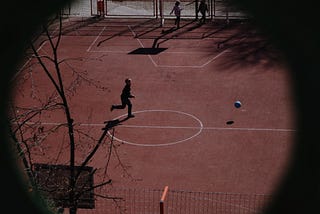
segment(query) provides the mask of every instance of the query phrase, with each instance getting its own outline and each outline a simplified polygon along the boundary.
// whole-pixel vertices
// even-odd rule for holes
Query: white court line
[[[87,49],[87,52],[98,53],[112,53],[116,54],[120,53],[121,54],[125,54],[129,52],[127,51],[116,51],[102,50],[103,51],[96,50],[92,50],[88,51]]]
[[[209,60],[203,64],[201,65],[176,65],[178,66],[172,65],[158,65],[151,55],[148,55],[148,57],[152,63],[155,67],[170,68],[202,68],[206,66],[210,63],[218,58],[225,53],[231,51],[228,49],[226,49]],[[103,28],[99,33],[97,36],[90,45],[86,51],[88,52],[107,53],[127,53],[127,51],[107,51],[91,50],[93,46],[99,38],[103,32],[106,28],[107,27],[103,27]],[[169,52],[167,53],[174,54],[182,54],[187,53],[189,54],[193,52]],[[135,38],[136,34],[129,24],[127,26]],[[140,39],[138,38],[136,38],[142,48],[144,48],[144,46]]]
[[[183,65],[176,65],[178,66],[172,65],[159,65],[155,63],[156,65],[156,67],[171,68],[202,68],[209,64],[210,63],[218,58],[222,55],[227,52],[231,52],[229,51],[231,50],[227,49],[222,52],[218,54],[211,59],[204,63],[205,64],[199,65],[189,65],[191,66]]]
[[[203,130],[228,131],[269,131],[286,132],[290,131],[291,132],[295,130],[287,129],[263,128],[253,128],[231,127],[204,127],[200,119],[193,115],[184,112],[172,110],[142,110],[140,111],[136,111],[132,113],[136,114],[150,112],[165,112],[181,114],[192,118],[198,122],[200,126],[174,126],[164,125],[160,126],[156,125],[122,125],[121,123],[114,127],[120,128],[151,129],[188,129],[195,133],[190,136],[180,140],[164,143],[153,144],[149,144],[137,143],[121,139],[114,136],[107,130],[109,135],[115,140],[119,142],[135,146],[150,147],[170,146],[181,143],[186,142],[198,136]],[[102,127],[106,127],[107,124],[91,123],[76,123],[75,126],[88,126],[92,127],[95,126]],[[40,125],[61,125],[61,123],[37,123]],[[126,117],[126,114],[124,114],[112,119],[113,120],[119,120]],[[32,125],[31,121],[27,124]]]
[[[127,26],[132,33],[135,38],[137,35],[131,27],[132,26],[128,25]]]
[[[182,114],[182,115],[190,117],[195,120],[199,123],[199,126],[196,128],[197,132],[190,136],[183,139],[166,143],[152,144],[145,144],[132,142],[123,140],[114,136],[108,131],[109,136],[110,136],[114,139],[119,142],[125,143],[130,145],[139,146],[150,147],[169,146],[181,143],[186,142],[191,139],[196,137],[197,136],[202,132],[203,126],[203,125],[200,119],[195,116],[191,114],[180,111],[172,110],[154,110],[156,109],[150,110],[151,109],[147,110],[143,110],[132,112],[135,114],[150,112],[166,112],[178,114]],[[114,120],[124,118],[126,117],[126,114],[124,114],[112,119]]]
[[[30,57],[21,67],[16,74],[12,77],[11,81],[14,81],[17,77],[22,71],[26,65],[30,63],[30,62],[33,58],[34,57]],[[36,51],[39,52],[42,48],[47,42],[48,41],[44,41],[38,48]],[[34,55],[33,53],[32,56]]]
[[[191,66],[185,65],[176,65],[178,66],[172,65],[158,65],[152,57],[152,56],[148,54],[148,56],[151,61],[155,67],[170,68],[202,68],[204,67],[213,61],[218,58],[225,53],[231,51],[228,49],[225,50],[215,56],[214,57],[203,64],[201,65],[189,65]],[[142,48],[144,48],[144,46],[140,39],[138,38],[135,39],[139,42],[139,43]],[[128,24],[128,27],[132,33],[135,38],[136,34]],[[184,53],[182,52],[178,52],[179,54]],[[190,52],[183,52],[186,53],[192,53]],[[169,52],[172,53],[176,53],[174,52]]]
[[[90,50],[92,47],[96,42],[100,36],[106,28],[107,27],[103,27],[103,28],[94,40],[89,47],[88,46],[87,52],[90,52]]]
[[[158,67],[157,64],[149,54],[148,53],[148,57],[155,67]],[[136,39],[142,48],[144,48],[144,46],[140,39],[138,38],[136,38]],[[135,38],[136,34],[128,24],[128,27],[132,33]]]
[[[224,130],[237,131],[265,131],[284,132],[293,132],[297,130],[292,129],[274,128],[254,128],[236,127],[233,128],[229,127],[230,128],[222,127],[204,127],[201,129],[206,130],[221,130],[226,131]],[[178,126],[154,126],[136,125],[121,125],[121,127],[130,128],[141,128],[160,129],[199,129],[199,127]]]
[[[201,129],[206,130],[212,130],[233,131],[260,131],[281,132],[293,132],[297,131],[295,129],[275,128],[260,128],[240,127],[205,127],[205,126]],[[136,128],[163,129],[199,129],[199,127],[181,126],[161,126],[147,125],[149,126],[143,125],[123,125],[121,124],[116,127],[131,128]],[[96,127],[102,127],[106,126],[106,124],[100,123],[76,123],[75,125],[83,126]],[[63,124],[64,123],[50,122],[43,122],[39,123],[36,124],[38,124],[51,126],[55,126]],[[37,123],[32,122],[28,122],[25,124],[29,125],[33,125]]]

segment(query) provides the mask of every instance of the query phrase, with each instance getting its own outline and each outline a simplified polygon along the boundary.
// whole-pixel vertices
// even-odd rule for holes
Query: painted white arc
[[[144,144],[126,141],[124,140],[122,140],[114,136],[109,132],[107,134],[115,140],[119,142],[131,145],[138,146],[152,147],[167,146],[173,145],[188,141],[189,140],[197,136],[201,133],[203,129],[203,125],[200,119],[199,119],[193,115],[181,111],[169,110],[142,110],[140,111],[136,111],[132,113],[136,114],[148,112],[166,112],[180,114],[190,117],[199,123],[199,126],[196,128],[197,132],[189,137],[185,138],[181,140],[166,143],[156,144]],[[115,120],[127,117],[127,114],[124,114],[112,119]],[[174,128],[179,128],[179,127],[171,126]],[[150,128],[150,126],[145,126],[148,128]],[[164,128],[160,126],[159,126],[158,127],[159,128]],[[157,127],[156,125],[152,127]],[[192,127],[193,129],[196,127]],[[184,128],[185,127],[180,127],[182,128]]]

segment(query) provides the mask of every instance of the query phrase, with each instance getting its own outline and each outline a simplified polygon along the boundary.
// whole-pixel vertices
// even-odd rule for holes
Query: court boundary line
[[[149,59],[155,67],[164,68],[203,68],[227,52],[231,52],[231,50],[227,49],[226,49],[222,51],[208,59],[207,61],[200,65],[162,65],[158,64],[150,54],[147,54],[147,55]],[[103,27],[102,29],[90,45],[86,51],[88,52],[107,53],[120,53],[118,54],[124,53],[128,53],[128,51],[107,51],[91,50],[94,45],[101,35],[106,28],[107,27]],[[145,47],[140,39],[135,36],[136,34],[129,24],[127,26],[128,28],[132,34],[134,39],[140,44],[140,47],[145,48]],[[196,54],[199,52],[184,52],[181,51],[177,52],[168,52],[166,53],[175,54],[181,54],[185,53],[192,54]],[[203,39],[198,39],[201,40]]]
[[[207,127],[205,126],[201,129],[206,130],[211,130],[232,131],[260,131],[281,132],[295,132],[298,130],[287,128],[289,129],[283,128],[260,128],[240,127],[225,127],[209,126]],[[172,129],[199,129],[199,127],[187,126],[156,126],[148,125],[120,125],[116,127],[131,128],[140,128],[161,129],[167,129],[165,128]],[[40,124],[38,125],[52,126],[65,124],[67,123],[51,122],[27,122],[26,124],[31,125]],[[106,125],[103,123],[75,123],[74,125],[82,126],[97,127],[103,127]]]
[[[199,131],[190,136],[183,139],[167,143],[152,144],[148,144],[136,143],[120,139],[111,134],[108,130],[107,133],[109,137],[115,140],[120,143],[123,143],[128,145],[144,147],[155,147],[170,146],[186,142],[200,135],[204,130],[223,131],[244,131],[248,132],[249,131],[260,132],[264,131],[269,132],[280,132],[284,133],[295,132],[295,129],[273,128],[257,128],[235,127],[204,127],[200,119],[197,118],[192,115],[190,116],[194,118],[201,124],[198,127],[194,126],[167,126],[145,125],[125,125],[121,124],[117,125],[117,128],[125,128],[160,129],[180,129],[197,130]],[[75,123],[74,125],[94,127],[104,127],[107,125],[103,123]],[[44,122],[42,123],[28,122],[25,124],[32,125],[36,124],[43,125],[50,125],[55,126],[67,123]],[[114,118],[119,118],[117,119],[123,118],[126,114]],[[189,116],[190,114],[185,113]]]
[[[226,52],[230,50],[229,49],[225,49],[225,50],[221,52],[214,56],[206,62],[201,65],[183,66],[175,66],[171,65],[165,66],[167,65],[161,65],[157,64],[150,54],[148,54],[148,56],[151,61],[154,65],[155,67],[168,68],[202,68],[209,64],[210,63],[214,60],[218,58]],[[142,42],[141,42],[139,38],[137,38],[133,37],[138,41],[142,48],[144,48],[144,46]],[[136,35],[134,31],[128,26],[133,35],[133,36]],[[198,52],[184,52],[186,53],[190,53],[195,54]],[[201,38],[200,40],[202,40]]]

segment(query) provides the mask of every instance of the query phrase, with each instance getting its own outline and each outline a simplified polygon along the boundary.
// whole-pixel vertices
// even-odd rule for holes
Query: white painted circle
[[[117,141],[123,143],[136,146],[154,147],[159,146],[168,146],[177,144],[188,141],[189,140],[197,136],[201,133],[203,129],[203,125],[200,119],[199,119],[195,116],[181,111],[169,110],[140,110],[142,111],[137,111],[133,112],[133,114],[137,114],[147,112],[168,112],[180,114],[190,117],[195,120],[199,123],[199,126],[194,128],[197,129],[197,132],[191,136],[184,139],[167,143],[155,144],[141,144],[133,142],[122,140],[114,136],[108,131],[108,135]],[[127,114],[124,114],[112,119],[115,120],[127,117]]]

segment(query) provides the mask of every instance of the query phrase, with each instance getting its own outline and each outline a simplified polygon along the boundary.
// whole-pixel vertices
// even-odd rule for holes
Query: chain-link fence
[[[139,17],[158,18],[163,16],[163,18],[174,18],[174,16],[169,16],[176,0],[78,0],[69,5],[63,10],[63,14],[67,16],[80,16],[85,17],[97,15],[102,15],[108,17]],[[246,14],[233,5],[227,4],[226,0],[205,0],[208,6],[208,10],[207,14],[208,19],[222,18],[225,19],[240,19],[247,18]],[[195,18],[199,15],[196,13],[200,0],[180,0],[183,10],[181,14],[181,18]]]
[[[258,194],[223,193],[224,192],[200,192],[177,190],[173,190],[169,189],[163,203],[163,214],[256,214],[260,213],[270,200],[272,198],[268,195]],[[91,213],[100,214],[160,214],[160,200],[164,190],[156,189],[143,189],[121,188],[111,188],[107,186],[104,188],[96,191],[96,203],[94,209],[85,209],[79,210],[79,214],[87,214]]]

